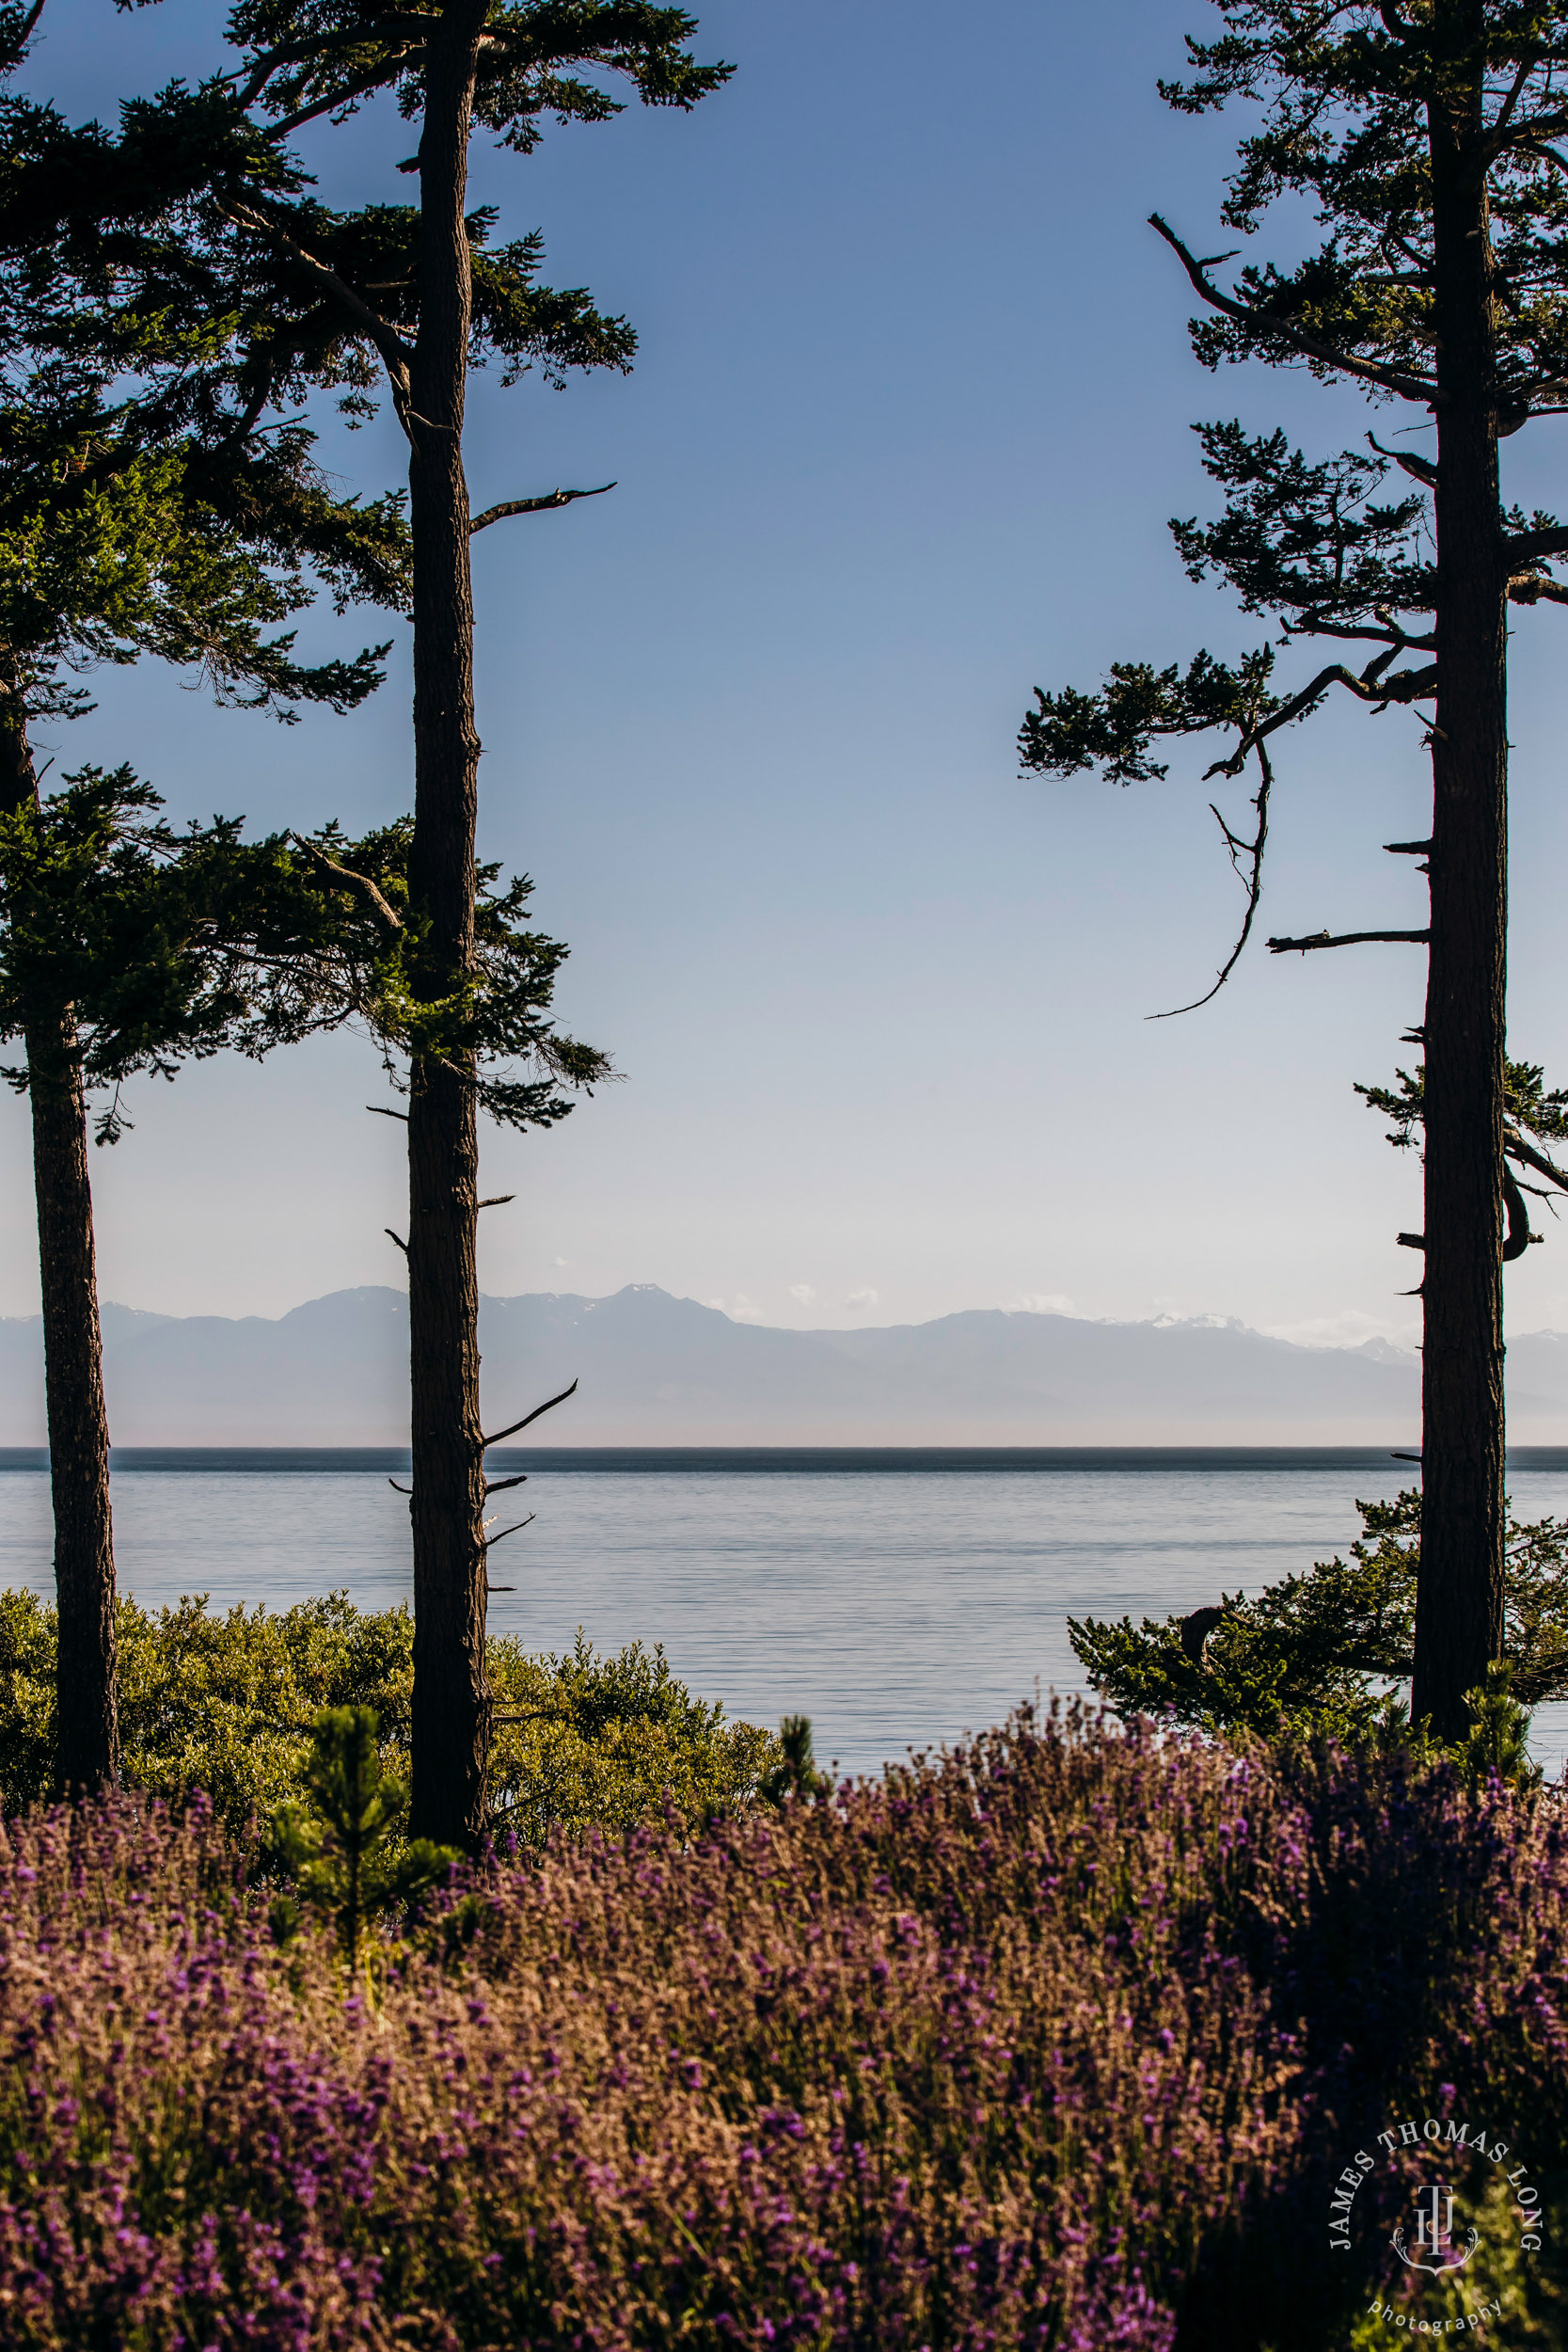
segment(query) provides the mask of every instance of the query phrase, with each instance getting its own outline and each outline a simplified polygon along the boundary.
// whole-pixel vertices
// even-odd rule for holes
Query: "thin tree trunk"
[[[1504,1422],[1501,1247],[1507,903],[1506,580],[1500,526],[1492,257],[1484,176],[1473,166],[1481,117],[1480,88],[1462,120],[1434,103],[1432,114],[1438,348],[1437,641],[1438,697],[1434,731],[1431,946],[1425,1030],[1425,1238],[1423,1391],[1423,1508],[1412,1707],[1446,1740],[1463,1738],[1470,1723],[1463,1699],[1502,1647]],[[1461,39],[1477,11],[1468,5],[1451,11]]]
[[[472,1056],[415,1054],[408,1117],[415,1664],[412,1721],[412,1827],[415,1835],[471,1847],[483,1830],[490,1702],[484,1660],[486,1600],[476,1255],[478,1151]],[[415,821],[409,869],[411,905],[428,921],[416,984],[424,1001],[441,1001],[461,987],[473,959],[478,743],[473,707],[469,507],[461,450],[471,293],[464,207],[477,43],[486,0],[450,0],[428,44],[421,166],[420,318],[411,373],[410,516],[414,577]]]
[[[73,1012],[67,1007],[36,1014],[25,1029],[40,1250],[47,1422],[55,1538],[55,1558],[58,1620],[55,1791],[67,1797],[115,1784],[119,1771],[114,1566],[109,1481],[109,1438],[102,1378],[102,1353],[86,1117]],[[5,806],[12,812],[37,801],[37,783],[24,724],[16,709],[13,686],[0,733]]]
[[[86,1119],[73,1017],[69,1009],[53,1020],[31,1023],[26,1033],[41,1277],[47,1416],[55,1539],[55,1561],[58,1616],[56,1792],[69,1797],[117,1783],[119,1766],[117,1692],[116,1596],[109,1483],[109,1438],[102,1375],[102,1351]]]

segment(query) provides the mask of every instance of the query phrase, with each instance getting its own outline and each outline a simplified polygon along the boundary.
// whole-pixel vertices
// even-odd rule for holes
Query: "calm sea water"
[[[1388,1497],[1418,1473],[1385,1452],[1250,1451],[493,1454],[495,1469],[528,1469],[528,1486],[498,1500],[535,1513],[533,1523],[496,1550],[492,1625],[540,1651],[568,1648],[579,1625],[601,1650],[636,1639],[661,1643],[680,1677],[733,1715],[770,1724],[791,1710],[812,1715],[819,1755],[856,1773],[996,1721],[1036,1690],[1083,1688],[1067,1636],[1067,1616],[1164,1614],[1259,1586],[1342,1549],[1359,1532],[1354,1499]],[[122,1453],[115,1457],[116,1549],[122,1585],[148,1605],[205,1592],[214,1605],[289,1602],[339,1586],[364,1607],[388,1607],[411,1594],[407,1503],[387,1484],[395,1453]],[[47,1591],[52,1581],[48,1484],[40,1454],[0,1453],[0,1582]],[[1518,1517],[1568,1516],[1568,1450],[1532,1449],[1511,1463],[1510,1487]],[[1568,1704],[1539,1710],[1535,1752],[1555,1774],[1568,1756]]]

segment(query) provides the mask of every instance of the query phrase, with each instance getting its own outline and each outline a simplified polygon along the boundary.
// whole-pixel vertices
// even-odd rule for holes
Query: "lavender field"
[[[426,2347],[1302,2347],[1386,2340],[1416,2274],[1387,2274],[1391,2182],[1373,2172],[1359,2194],[1354,2245],[1330,2252],[1330,2195],[1348,2156],[1404,2116],[1459,2117],[1528,2156],[1530,2192],[1549,2195],[1567,2122],[1568,1844],[1554,1800],[1518,1798],[1495,1779],[1471,1795],[1450,1767],[1236,1751],[1059,1714],[784,1812],[696,1829],[677,1823],[477,1867],[379,1941],[370,1971],[350,1980],[326,1929],[276,1946],[252,1851],[227,1845],[199,1804],[182,1822],[122,1799],[8,1824],[0,1873],[0,2338],[15,2346]],[[1550,2254],[1525,2279],[1515,2214],[1432,2313],[1497,2306],[1486,2342],[1560,2342]]]

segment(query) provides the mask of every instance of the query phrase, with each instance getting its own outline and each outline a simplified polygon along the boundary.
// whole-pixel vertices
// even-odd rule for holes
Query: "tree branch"
[[[1390,702],[1409,703],[1434,694],[1438,678],[1435,664],[1422,671],[1402,673],[1391,680],[1381,675],[1401,649],[1392,645],[1357,675],[1339,664],[1328,665],[1303,690],[1264,721],[1245,733],[1230,757],[1212,764],[1204,779],[1219,774],[1238,774],[1249,752],[1261,740],[1311,707],[1333,683],[1339,683],[1362,700],[1385,706]]]
[[[1494,156],[1500,154],[1507,143],[1507,132],[1518,102],[1532,73],[1540,62],[1541,52],[1528,51],[1519,65],[1513,83],[1484,144]]]
[[[1373,942],[1429,944],[1431,935],[1429,930],[1371,930],[1341,935],[1331,935],[1326,930],[1321,934],[1298,938],[1281,937],[1269,939],[1267,945],[1271,953],[1292,951],[1301,952]]]
[[[264,236],[311,275],[357,323],[375,345],[387,370],[399,420],[409,438],[411,346],[356,290],[264,214],[245,205],[230,202],[224,208],[230,219]]]
[[[27,44],[43,12],[47,0],[33,0],[33,4],[12,40],[6,44],[0,56],[8,66],[20,63]]]
[[[542,1405],[519,1421],[490,1436],[483,1437],[479,1448],[482,1453],[508,1437],[515,1434],[567,1399],[576,1392],[578,1383],[575,1378],[569,1388]]]
[[[1502,1168],[1502,1188],[1507,1218],[1507,1231],[1501,1252],[1505,1263],[1523,1256],[1530,1242],[1541,1239],[1529,1231],[1528,1206],[1505,1158]]]
[[[1250,843],[1235,835],[1213,803],[1210,804],[1226,840],[1233,868],[1243,880],[1248,895],[1244,918],[1237,942],[1210,992],[1192,1004],[1146,1018],[1155,1020],[1175,1017],[1208,1004],[1225,984],[1246,946],[1260,899],[1263,854],[1266,843],[1269,796],[1273,780],[1272,767],[1262,742],[1255,745],[1261,771],[1259,788],[1253,803],[1258,817],[1258,833]],[[1243,877],[1238,852],[1250,857],[1250,871]]]
[[[1568,527],[1560,527],[1554,530],[1527,532],[1505,537],[1502,543],[1502,552],[1511,568],[1523,568],[1543,560],[1568,553]]]
[[[540,512],[563,506],[578,500],[604,495],[618,485],[614,481],[592,489],[558,489],[547,495],[501,502],[484,510],[470,521],[470,536],[499,520],[514,516]]]
[[[367,1105],[366,1110],[375,1115],[386,1116],[407,1123],[407,1115],[382,1106]]]
[[[280,140],[298,129],[354,102],[393,78],[399,69],[388,60],[385,60],[334,96],[300,109],[264,129],[260,135],[269,143]]]
[[[493,1493],[509,1489],[528,1482],[528,1474],[520,1473],[504,1479],[487,1482],[483,1490],[486,1499]]]
[[[1547,1157],[1514,1130],[1505,1128],[1504,1140],[1505,1152],[1534,1172],[1543,1176],[1564,1192],[1568,1192],[1568,1173],[1560,1168]]]
[[[1194,288],[1207,304],[1257,333],[1279,339],[1307,357],[1432,407],[1442,405],[1443,398],[1434,380],[1417,378],[1339,352],[1280,318],[1224,294],[1207,276],[1204,264],[1195,257],[1159,214],[1149,215],[1149,223],[1179,257]]]
[[[1384,447],[1369,430],[1367,437],[1370,446],[1379,454],[1392,461],[1426,487],[1435,489],[1438,485],[1438,467],[1418,453],[1398,452]]]
[[[1378,628],[1329,622],[1315,619],[1298,624],[1283,623],[1283,633],[1286,638],[1325,637],[1351,642],[1370,642],[1388,645],[1396,656],[1406,650],[1435,651],[1434,633],[1411,634],[1390,619]]]
[[[537,1514],[531,1513],[523,1521],[515,1523],[498,1532],[495,1535],[483,1539],[481,1549],[486,1551],[513,1533],[519,1532],[533,1521]]]
[[[391,1229],[388,1228],[383,1231],[403,1252],[406,1257],[408,1253],[408,1245]]]
[[[1544,574],[1530,574],[1510,580],[1507,590],[1509,601],[1525,605],[1533,605],[1540,601],[1552,601],[1568,605],[1568,583],[1560,582]]]
[[[313,863],[319,870],[330,876],[336,884],[349,889],[366,900],[379,924],[390,934],[400,934],[405,927],[372,878],[340,865],[303,836],[291,833],[288,836]],[[404,1115],[386,1113],[395,1117]]]

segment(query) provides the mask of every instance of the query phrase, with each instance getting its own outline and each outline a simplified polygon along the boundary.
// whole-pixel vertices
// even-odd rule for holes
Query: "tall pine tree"
[[[1243,945],[1260,891],[1274,737],[1343,691],[1375,712],[1399,703],[1430,711],[1433,816],[1428,839],[1388,846],[1430,870],[1431,921],[1423,929],[1270,940],[1276,952],[1396,939],[1426,945],[1423,1234],[1423,1506],[1412,1706],[1448,1741],[1466,1732],[1465,1691],[1481,1684],[1501,1645],[1503,1588],[1503,1341],[1508,603],[1568,602],[1553,566],[1568,550],[1568,526],[1503,504],[1498,445],[1568,402],[1568,8],[1502,0],[1216,0],[1224,26],[1214,41],[1189,40],[1191,79],[1161,86],[1173,107],[1196,116],[1241,100],[1252,117],[1221,214],[1227,230],[1249,240],[1274,203],[1316,215],[1320,242],[1293,267],[1250,259],[1227,278],[1158,215],[1152,220],[1204,307],[1191,332],[1204,365],[1254,360],[1354,385],[1434,431],[1430,454],[1368,442],[1321,460],[1226,421],[1200,427],[1205,468],[1225,497],[1219,520],[1172,525],[1189,575],[1227,581],[1244,611],[1275,620],[1284,650],[1312,640],[1345,649],[1283,678],[1271,644],[1232,668],[1201,653],[1187,666],[1117,665],[1099,692],[1039,692],[1020,735],[1024,765],[1058,774],[1095,765],[1117,782],[1162,773],[1155,740],[1220,729],[1230,744],[1209,772],[1233,777],[1257,761],[1256,825],[1226,841],[1249,890]]]
[[[475,723],[469,541],[476,530],[585,493],[524,495],[471,515],[462,445],[468,370],[496,358],[509,382],[525,371],[627,366],[635,340],[626,322],[598,315],[584,294],[542,288],[538,236],[493,246],[491,215],[467,209],[467,154],[477,130],[521,155],[536,146],[544,119],[597,123],[618,113],[617,78],[646,103],[689,108],[729,71],[695,64],[687,48],[696,25],[682,10],[604,0],[455,0],[389,14],[363,0],[240,0],[229,23],[244,61],[226,86],[243,118],[275,149],[307,123],[344,117],[378,93],[390,95],[416,128],[417,206],[369,205],[354,214],[271,192],[242,170],[212,178],[213,199],[262,256],[293,273],[298,294],[297,348],[340,354],[344,372],[380,370],[407,444],[413,574],[415,806],[407,869],[411,942],[407,961],[409,1228],[415,1614],[412,1828],[417,1836],[471,1846],[484,1826],[490,1703],[484,1670],[486,1438],[480,1420],[477,1283],[478,1108],[532,1123],[529,1089],[483,1091],[477,1064],[483,991],[475,850],[480,743]],[[602,1066],[591,1054],[567,1063],[556,1065],[581,1081]]]
[[[156,656],[204,675],[222,699],[291,712],[301,700],[349,708],[379,681],[375,652],[347,662],[300,663],[284,622],[325,583],[336,596],[402,606],[406,595],[405,530],[395,501],[366,506],[336,496],[315,467],[303,426],[266,427],[250,378],[253,345],[266,328],[266,287],[215,277],[181,220],[186,166],[172,154],[169,124],[157,108],[131,109],[117,138],[8,92],[0,103],[0,847],[6,1031],[22,1036],[33,1132],[59,1623],[57,1781],[67,1794],[117,1777],[113,1549],[84,1079],[208,1048],[239,1008],[215,977],[210,955],[235,903],[219,893],[173,938],[173,894],[155,880],[180,853],[230,864],[238,845],[221,827],[180,847],[141,824],[145,793],[129,779],[85,778],[49,804],[40,796],[33,731],[90,707],[78,675],[95,663]],[[0,17],[0,67],[14,73],[41,9]],[[85,988],[97,997],[85,1034],[77,999]]]

